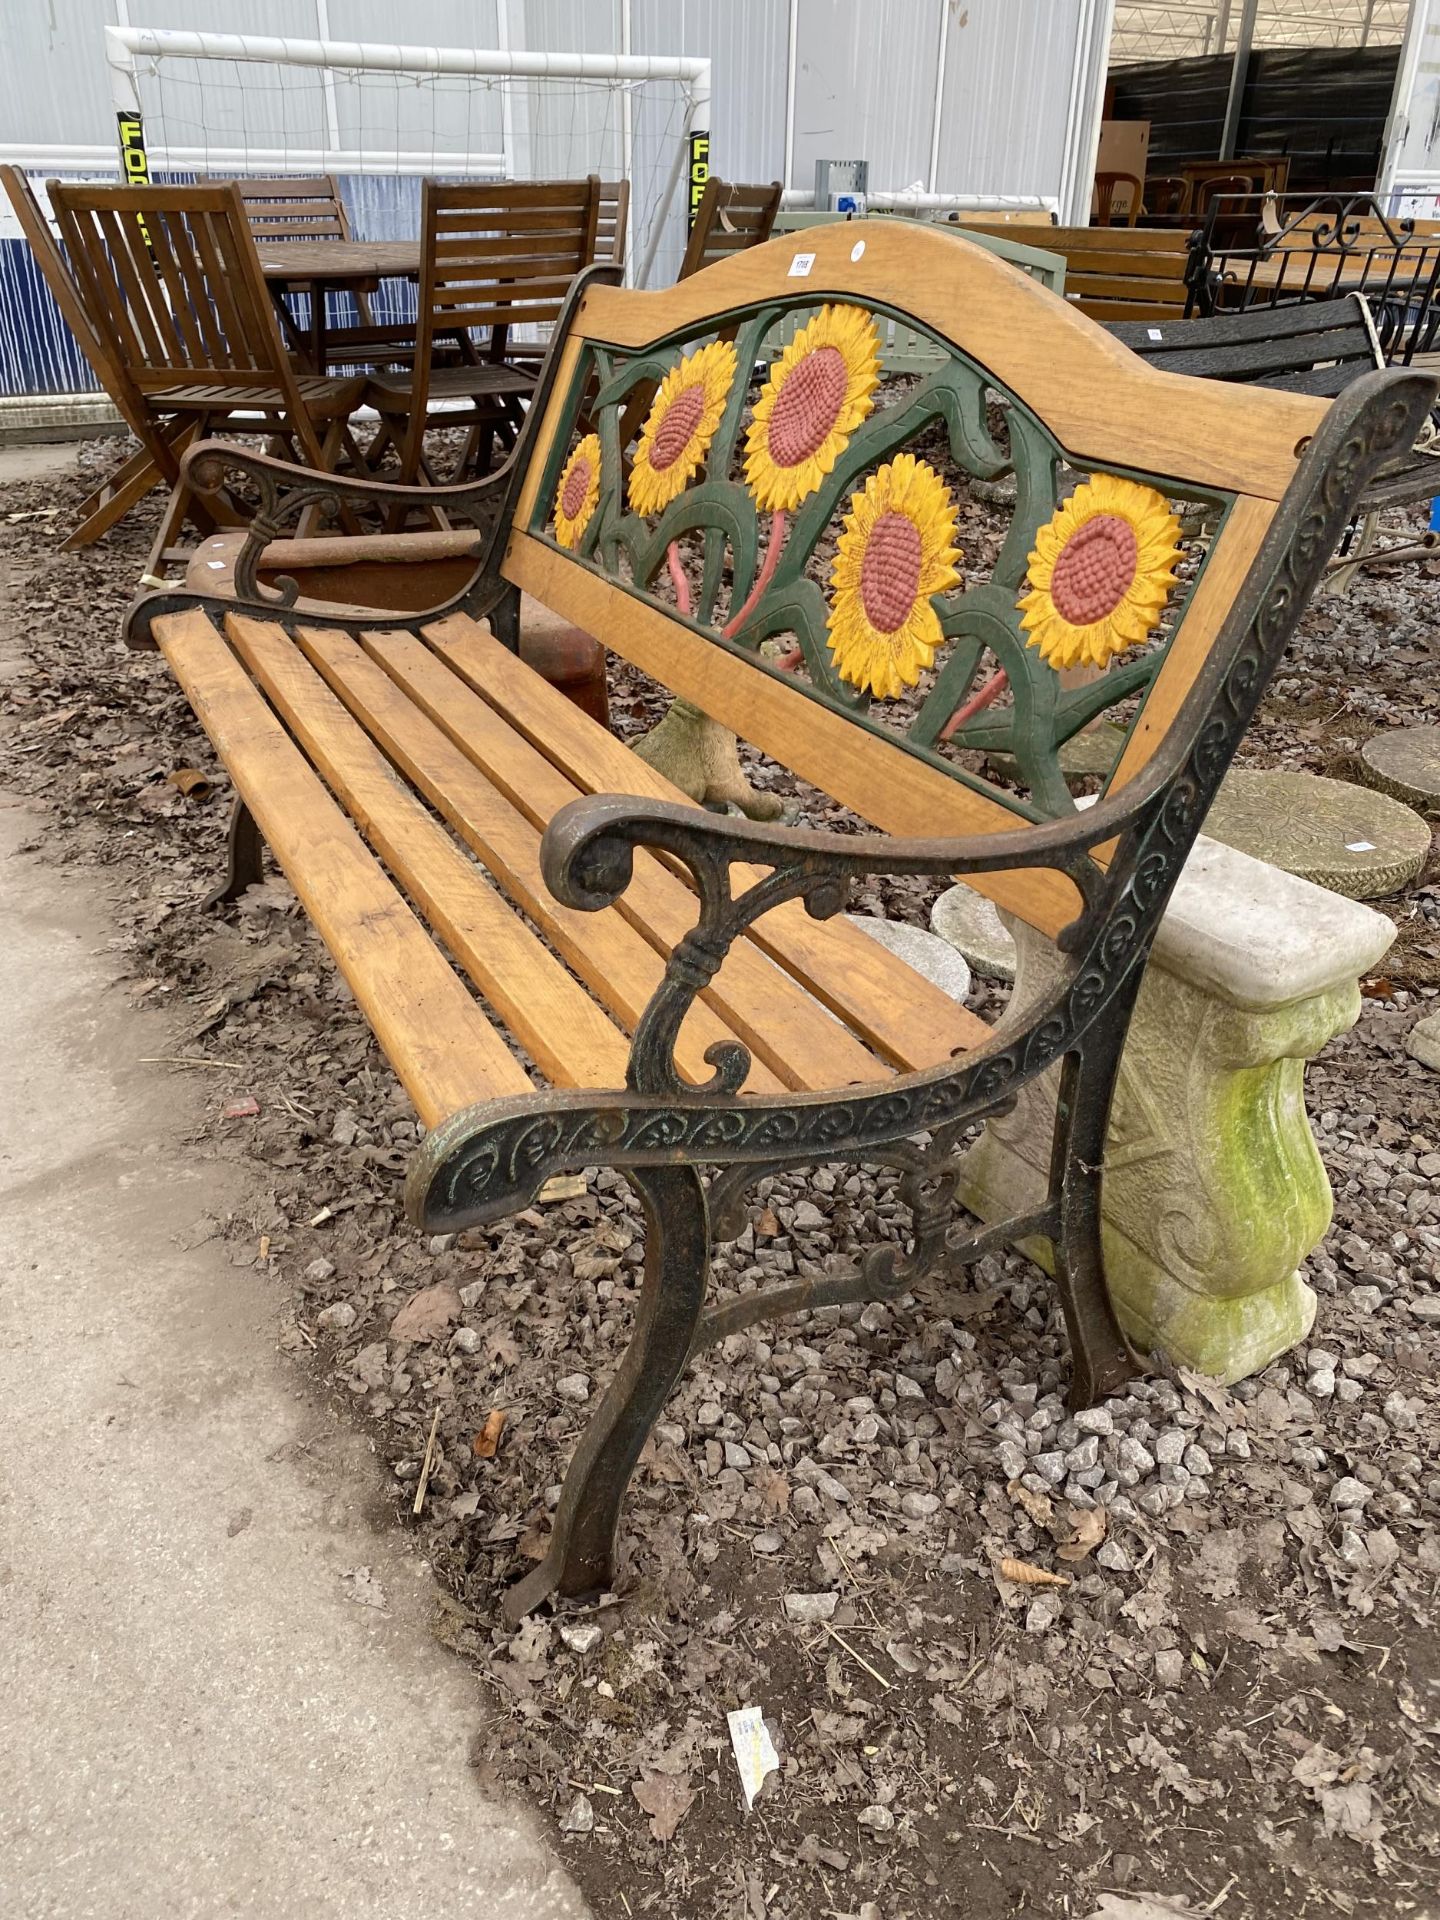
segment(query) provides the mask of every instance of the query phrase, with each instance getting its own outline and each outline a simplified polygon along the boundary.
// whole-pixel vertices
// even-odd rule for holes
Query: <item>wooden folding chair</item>
[[[196,439],[218,432],[261,434],[270,446],[322,471],[335,471],[343,452],[365,469],[347,427],[364,379],[339,380],[293,372],[235,183],[181,187],[109,187],[50,182],[47,189],[83,302],[103,350],[152,417],[187,421]],[[146,570],[156,576],[167,548],[187,518],[209,529],[211,503],[199,507],[184,479],[176,479]]]
[[[26,239],[65,324],[128,427],[142,445],[82,503],[78,520],[61,545],[66,549],[78,549],[96,541],[159,483],[175,484],[179,471],[179,457],[194,436],[195,422],[189,417],[160,418],[136,393],[98,335],[80,290],[25,172],[12,165],[0,166],[0,177]]]
[[[398,448],[402,483],[435,478],[424,451],[427,430],[467,426],[471,433],[454,473],[488,471],[496,431],[510,444],[523,416],[522,401],[534,391],[538,368],[531,358],[510,357],[510,334],[513,327],[547,325],[557,318],[574,276],[595,259],[601,187],[596,175],[584,180],[537,183],[469,182],[453,186],[426,179],[422,188],[422,267],[414,367],[373,376],[365,396],[382,414],[382,439],[370,449],[372,464],[386,440]],[[465,357],[460,365],[437,367],[432,362],[436,337],[458,334]],[[472,337],[476,329],[489,330],[482,357]]]
[[[711,175],[698,207],[678,278],[682,281],[706,266],[769,240],[781,204],[782,186],[778,180],[765,185],[727,183]]]

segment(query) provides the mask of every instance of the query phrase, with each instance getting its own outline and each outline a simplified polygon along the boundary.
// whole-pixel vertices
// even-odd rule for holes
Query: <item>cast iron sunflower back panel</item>
[[[1068,814],[1076,804],[1057,757],[1061,745],[1104,710],[1144,697],[1205,562],[1205,549],[1232,496],[1183,489],[1147,473],[1075,470],[1044,423],[978,363],[937,338],[944,365],[924,378],[881,382],[876,316],[857,304],[814,304],[798,334],[772,353],[776,330],[795,314],[795,300],[754,307],[706,334],[679,335],[633,356],[592,341],[580,358],[538,493],[529,530],[689,623],[697,631],[1033,821]],[[982,778],[981,755],[1010,754],[1022,794]]]

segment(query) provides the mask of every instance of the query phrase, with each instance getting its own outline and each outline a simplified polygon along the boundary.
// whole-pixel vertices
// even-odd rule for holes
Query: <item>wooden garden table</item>
[[[420,279],[422,246],[418,239],[398,241],[333,240],[256,242],[264,277],[278,303],[289,290],[308,294],[310,307],[309,349],[316,372],[326,370],[328,345],[325,295],[330,291],[371,292],[382,278]]]

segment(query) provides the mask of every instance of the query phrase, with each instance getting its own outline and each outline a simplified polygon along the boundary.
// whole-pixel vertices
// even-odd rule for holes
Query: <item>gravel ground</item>
[[[395,1523],[421,1529],[437,1580],[436,1632],[489,1676],[496,1709],[474,1743],[478,1771],[550,1811],[568,1861],[602,1916],[654,1913],[696,1920],[1046,1916],[1440,1914],[1440,1534],[1440,1078],[1407,1057],[1403,1036],[1440,987],[1440,891],[1429,877],[1386,903],[1402,935],[1356,1026],[1310,1069],[1309,1105],[1336,1196],[1336,1225],[1307,1268],[1323,1302],[1312,1344],[1229,1392],[1197,1376],[1158,1374],[1085,1414],[1066,1415],[1064,1338],[1048,1283],[1014,1255],[893,1305],[829,1311],[732,1338],[693,1367],[656,1434],[632,1491],[619,1596],[598,1609],[497,1628],[496,1595],[539,1554],[571,1447],[624,1342],[641,1247],[638,1210],[621,1178],[601,1172],[582,1198],[427,1246],[402,1225],[398,1189],[418,1127],[328,959],[278,878],[222,918],[197,906],[220,870],[227,783],[160,660],[124,653],[115,634],[145,549],[145,515],[80,555],[54,552],[54,530],[117,447],[83,448],[75,481],[11,486],[0,498],[0,778],[50,810],[45,856],[85,864],[117,899],[136,998],[182,1009],[183,1057],[213,1064],[211,1116],[193,1151],[259,1163],[256,1206],[219,1222],[235,1262],[294,1306],[286,1345],[372,1434],[393,1472]],[[1434,579],[1416,567],[1375,574],[1312,609],[1241,760],[1343,773],[1375,729],[1434,717]],[[907,1224],[889,1176],[834,1167],[756,1184],[748,1227],[716,1256],[722,1289],[842,1265]],[[746,1816],[725,1714],[762,1709],[781,1764]],[[654,689],[621,671],[614,684],[618,730],[633,735],[662,710]],[[933,888],[883,882],[866,904],[922,923]],[[410,1515],[426,1439],[438,1408],[437,1451],[421,1518]],[[187,765],[210,775],[211,791],[186,798],[167,776]],[[838,816],[752,760],[811,819]]]

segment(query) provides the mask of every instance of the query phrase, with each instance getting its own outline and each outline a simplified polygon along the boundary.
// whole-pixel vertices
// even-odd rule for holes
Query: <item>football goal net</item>
[[[570,179],[596,173],[606,182],[630,181],[626,272],[642,284],[655,266],[678,265],[689,207],[708,174],[710,62],[699,57],[566,53],[402,46],[106,26],[107,53],[123,168],[133,182],[155,177],[334,175],[358,233],[369,240],[414,237],[421,178]]]

